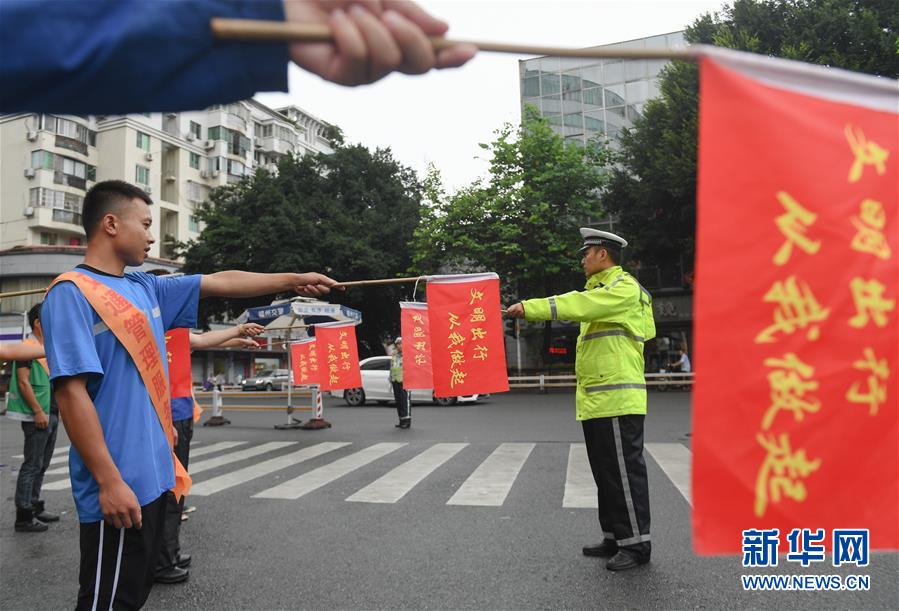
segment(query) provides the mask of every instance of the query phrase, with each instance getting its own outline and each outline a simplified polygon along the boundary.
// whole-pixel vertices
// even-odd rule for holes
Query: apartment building
[[[301,155],[332,150],[325,136],[330,125],[295,106],[272,109],[252,99],[192,112],[136,114],[121,116],[78,116],[20,113],[0,116],[0,293],[45,287],[55,275],[72,268],[83,256],[85,237],[81,224],[81,206],[87,190],[98,181],[119,178],[139,185],[155,200],[152,209],[154,232],[157,239],[143,268],[179,269],[179,261],[174,259],[174,244],[198,237],[201,228],[195,211],[215,187],[235,183],[258,168],[275,169],[278,158],[290,154]],[[0,303],[0,341],[22,338],[23,312],[40,299],[40,295],[3,299]]]

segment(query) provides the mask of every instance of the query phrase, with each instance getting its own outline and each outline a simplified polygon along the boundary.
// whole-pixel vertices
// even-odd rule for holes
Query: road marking
[[[262,462],[194,484],[189,492],[190,496],[203,496],[210,495],[257,478],[311,459],[350,444],[349,442],[325,442],[285,455]]]
[[[248,442],[242,441],[224,441],[201,448],[197,449],[192,449],[190,454],[191,458],[229,449],[237,446],[246,444]],[[44,476],[53,475],[68,474],[69,470],[68,465],[66,466],[46,471]]]
[[[351,496],[345,500],[352,502],[389,503],[396,503],[422,480],[468,445],[467,443],[439,443],[430,447],[410,460],[397,467]]]
[[[645,447],[655,461],[692,507],[691,490],[691,453],[689,449],[680,443],[646,443]]]
[[[191,475],[256,456],[271,451],[296,444],[298,442],[270,442],[252,448],[227,454],[214,458],[190,464],[189,472]],[[43,489],[50,490],[62,490],[69,489],[71,485],[71,479],[67,478],[43,485]],[[226,443],[234,443],[240,445],[247,442],[223,442]]]
[[[565,486],[562,507],[567,508],[598,508],[597,488],[592,475],[585,444],[570,444]]]
[[[532,443],[503,443],[489,456],[478,467],[460,487],[447,503],[447,505],[492,506],[502,506],[524,463],[536,445]]]
[[[261,445],[190,464],[188,471],[191,476],[198,473],[243,460],[268,452],[290,446],[294,445],[298,442],[269,442]]]
[[[358,452],[313,470],[279,485],[254,495],[253,498],[296,499],[325,485],[406,445],[406,443],[379,443]]]
[[[66,446],[56,447],[53,453],[53,457],[51,460],[51,464],[67,459],[67,455],[62,455],[68,452],[70,446]],[[13,455],[12,458],[14,459],[23,459],[24,455]]]

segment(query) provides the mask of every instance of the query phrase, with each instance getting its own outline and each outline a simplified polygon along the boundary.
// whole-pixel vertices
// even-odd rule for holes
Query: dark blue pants
[[[33,508],[34,503],[40,500],[40,494],[44,476],[52,458],[58,429],[58,415],[52,412],[49,416],[49,423],[47,429],[38,429],[33,422],[22,422],[21,426],[24,434],[24,459],[18,475],[15,496],[15,504],[18,509],[27,510]]]

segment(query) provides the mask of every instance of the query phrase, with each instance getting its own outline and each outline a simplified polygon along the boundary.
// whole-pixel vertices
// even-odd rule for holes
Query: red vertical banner
[[[739,553],[744,529],[777,529],[784,536],[793,529],[870,529],[870,549],[899,548],[899,328],[897,324],[897,258],[899,251],[897,184],[899,89],[896,82],[811,67],[781,60],[753,59],[752,77],[734,62],[726,66],[704,58],[701,69],[695,349],[696,381],[693,410],[693,490],[695,547],[702,554]]]
[[[498,276],[494,273],[463,275],[435,276],[428,277],[427,290],[430,335],[432,339],[432,365],[435,397],[445,397],[502,392],[509,390],[504,343]]]
[[[357,388],[362,386],[354,322],[340,322],[315,325],[316,345],[317,357],[320,370],[319,382],[322,390],[337,390],[351,388]]]
[[[319,372],[318,357],[316,347],[316,337],[301,340],[290,344],[293,378],[294,385],[313,385],[319,383]]]
[[[433,389],[433,380],[430,333],[429,327],[428,308],[426,303],[412,302],[400,302],[401,314],[401,335],[403,339],[403,386],[405,390],[422,389]]]
[[[168,365],[168,370],[170,385],[170,398],[192,397],[192,382],[189,333],[188,328],[177,328],[169,330],[165,334],[166,358]]]

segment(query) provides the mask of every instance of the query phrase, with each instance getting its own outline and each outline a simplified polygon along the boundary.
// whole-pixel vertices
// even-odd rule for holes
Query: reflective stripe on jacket
[[[390,382],[402,382],[403,378],[403,365],[402,354],[397,352],[392,355],[390,367]]]
[[[656,335],[651,295],[629,274],[619,266],[613,266],[589,277],[584,291],[575,291],[550,297],[523,301],[526,320],[568,320],[581,322],[577,344],[575,369],[577,380],[576,403],[576,416],[578,420],[646,413],[646,384],[644,374],[643,344]]]

